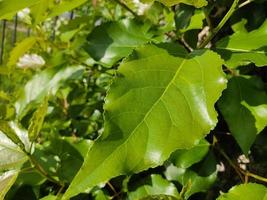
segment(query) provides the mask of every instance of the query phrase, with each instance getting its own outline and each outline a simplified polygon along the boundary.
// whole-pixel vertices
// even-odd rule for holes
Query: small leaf
[[[97,61],[107,66],[111,66],[124,57],[129,55],[135,47],[137,47],[151,40],[153,35],[150,29],[151,25],[146,23],[144,24],[140,22],[133,20],[126,19],[121,21],[105,23],[95,28],[89,35],[87,39],[88,43],[85,46],[85,50]]]
[[[12,50],[10,54],[9,60],[7,64],[7,66],[12,66],[16,64],[20,57],[24,55],[29,49],[31,49],[36,42],[37,41],[36,37],[29,37],[16,44],[16,47],[12,49]]]
[[[128,193],[128,196],[129,200],[133,200],[142,199],[148,196],[155,195],[166,195],[174,197],[179,198],[179,194],[174,184],[163,178],[162,177],[161,175],[152,174],[148,179],[146,179],[144,183],[135,190]]]
[[[260,133],[267,124],[267,95],[264,88],[264,84],[261,79],[257,77],[243,76],[235,77],[230,79],[227,89],[224,91],[222,96],[218,103],[221,112],[229,127],[231,133],[235,138],[244,153],[248,153],[248,152],[256,137],[258,133]]]
[[[239,30],[239,31],[230,36],[224,38],[217,43],[216,47],[217,51],[222,57],[226,62],[226,66],[230,68],[235,68],[239,66],[246,65],[250,63],[255,63],[255,65],[260,67],[267,65],[267,46],[266,48],[267,40],[267,19],[264,24],[259,28],[253,31],[249,32]]]
[[[192,148],[188,150],[182,149],[183,150],[178,150],[173,153],[170,158],[170,161],[176,166],[182,168],[187,168],[200,161],[201,161],[208,152],[209,150],[209,143],[205,140],[201,140],[199,144],[196,145]]]
[[[39,132],[40,132],[43,125],[44,119],[46,115],[48,107],[48,97],[46,97],[43,102],[38,108],[33,115],[32,119],[31,119],[28,131],[29,135],[30,142],[31,141],[35,141],[38,136]]]
[[[130,174],[139,172],[146,169],[160,165],[168,158],[173,151],[177,149],[190,148],[206,135],[210,130],[214,128],[217,122],[217,114],[214,108],[215,103],[221,94],[226,85],[226,81],[221,68],[222,61],[216,53],[206,50],[197,51],[191,54],[187,55],[184,49],[179,46],[166,44],[159,47],[152,45],[147,45],[136,49],[133,53],[119,68],[117,77],[110,89],[106,99],[105,110],[105,127],[103,135],[96,141],[88,153],[83,165],[62,199],[67,199],[98,184],[108,181],[111,178],[123,174]]]
[[[18,175],[18,171],[12,170],[13,171],[8,171],[4,173],[0,176],[0,200],[3,200],[6,194],[12,186],[16,180],[16,179]]]
[[[225,194],[220,195],[220,197],[216,199],[218,200],[266,200],[267,194],[267,190],[265,186],[263,185],[253,183],[249,183],[247,184],[246,184],[235,186],[229,190],[229,192]]]

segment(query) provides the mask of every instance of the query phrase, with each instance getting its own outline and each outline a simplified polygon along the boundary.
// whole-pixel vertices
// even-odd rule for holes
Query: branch
[[[125,4],[122,2],[120,1],[122,0],[113,0],[121,6],[132,14],[136,17],[138,17],[138,15],[130,8]]]
[[[235,10],[238,4],[239,0],[234,0],[234,1],[228,12],[226,14],[218,25],[217,27],[212,30],[204,41],[200,44],[198,48],[204,48],[214,37],[220,30],[225,24],[231,16]]]

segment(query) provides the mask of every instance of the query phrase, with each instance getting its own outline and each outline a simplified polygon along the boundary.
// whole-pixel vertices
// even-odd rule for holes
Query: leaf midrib
[[[183,67],[183,64],[184,66],[186,59],[187,61],[188,56],[186,56],[181,63],[180,66],[173,77],[170,81],[168,85],[167,85],[165,90],[164,91],[158,99],[151,107],[147,112],[141,121],[137,124],[136,128],[133,129],[129,135],[129,137],[122,143],[113,150],[101,163],[101,165],[107,160],[108,160],[113,153],[118,150],[130,140],[134,134],[134,133],[141,125],[141,124],[145,122],[146,124],[145,120],[152,111],[153,109],[159,102],[168,90],[172,83],[177,77],[179,74],[179,73]],[[96,171],[99,167],[96,168],[90,172],[92,175],[92,172]]]

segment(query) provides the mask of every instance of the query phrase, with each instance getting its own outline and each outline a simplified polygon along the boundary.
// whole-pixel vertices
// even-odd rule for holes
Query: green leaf
[[[33,115],[31,120],[30,123],[28,130],[29,136],[30,141],[35,141],[37,139],[39,132],[40,132],[43,125],[44,119],[47,113],[48,107],[48,97],[46,97],[42,103],[37,109]]]
[[[267,190],[265,186],[258,184],[253,183],[250,183],[246,184],[235,186],[229,190],[229,192],[225,194],[220,195],[220,197],[216,199],[218,200],[259,200],[266,200],[267,198]]]
[[[37,4],[42,0],[3,0],[1,1],[0,2],[0,20],[3,19],[7,19],[12,17],[12,15],[13,15],[20,10],[33,5],[36,4]]]
[[[209,3],[205,0],[156,0],[158,1],[166,5],[167,6],[172,6],[177,4],[182,3],[195,6],[195,7],[199,8],[207,5]],[[155,1],[155,0],[141,0],[142,2],[149,3]]]
[[[25,149],[23,142],[22,142],[16,133],[12,128],[10,123],[6,121],[0,120],[0,131],[6,135],[13,143],[17,144],[20,148]]]
[[[46,196],[40,199],[41,200],[56,200],[57,198],[57,196],[53,195],[50,195]]]
[[[187,168],[198,162],[202,160],[208,152],[209,150],[209,143],[205,140],[201,140],[199,144],[188,150],[184,149],[175,151],[172,155],[171,154],[170,161],[176,166],[182,168]]]
[[[185,199],[187,199],[192,195],[196,193],[202,192],[206,192],[212,186],[216,180],[217,176],[217,172],[214,172],[210,175],[206,177],[199,176],[197,173],[191,170],[184,169],[182,168],[178,168],[172,165],[167,168],[166,175],[168,180],[178,181],[180,184],[188,188],[186,192],[185,193]],[[167,173],[172,173],[172,179],[169,178],[169,174]],[[173,178],[176,177],[175,179]]]
[[[180,198],[178,199],[172,196],[166,195],[152,195],[145,197],[139,200],[183,200]]]
[[[128,193],[128,196],[129,200],[136,200],[141,199],[148,196],[155,195],[167,195],[179,198],[179,194],[174,184],[170,182],[163,178],[162,177],[161,175],[152,174],[144,183],[135,190]]]
[[[226,66],[230,68],[235,68],[239,66],[246,65],[250,63],[255,63],[256,66],[263,66],[267,65],[267,46],[266,48],[267,40],[267,19],[264,24],[259,28],[253,31],[249,32],[239,30],[239,31],[230,36],[224,38],[217,43],[216,47],[217,51],[222,57],[226,62]]]
[[[67,11],[71,11],[73,9],[85,3],[88,0],[63,0],[59,1],[49,0],[40,0],[40,3],[31,7],[31,13],[33,17],[34,21],[34,24],[37,24],[45,20],[45,19],[54,17],[59,15]]]
[[[34,104],[33,103],[37,104],[42,102],[45,97],[49,94],[51,95],[55,95],[57,91],[67,80],[72,79],[78,78],[83,72],[83,66],[79,66],[63,67],[59,66],[57,67],[49,68],[34,76],[25,86],[22,94],[19,98],[15,104],[17,114],[21,119]]]
[[[0,134],[0,171],[13,168],[19,168],[27,159],[27,157],[25,153],[4,134],[1,131]]]
[[[242,149],[244,153],[248,153],[249,150],[255,139],[257,134],[260,133],[267,124],[267,95],[264,88],[264,84],[261,79],[257,77],[243,76],[235,77],[230,79],[227,89],[224,91],[218,105],[221,112],[229,127],[231,133],[235,138],[239,145]]]
[[[97,61],[107,66],[111,66],[121,59],[130,54],[134,48],[150,41],[153,36],[153,34],[150,29],[151,29],[151,25],[147,23],[143,24],[134,20],[125,19],[120,21],[106,23],[99,26],[94,29],[89,35],[87,39],[88,43],[85,45],[85,49],[95,61]]]
[[[13,171],[8,171],[4,173],[0,176],[0,199],[3,200],[6,194],[14,183],[15,182],[18,175],[18,171],[12,170]]]
[[[181,4],[176,11],[175,21],[176,25],[176,29],[183,33],[190,30],[197,29],[202,29],[203,25],[203,20],[205,19],[205,15],[203,11],[198,9],[194,9],[194,7],[183,4]]]
[[[131,56],[119,68],[117,78],[111,86],[106,100],[105,109],[105,126],[103,135],[96,141],[91,149],[88,153],[83,166],[72,182],[63,199],[67,199],[100,183],[108,181],[111,178],[123,174],[137,173],[150,167],[155,167],[163,163],[175,149],[190,148],[206,135],[210,130],[214,128],[217,122],[217,114],[214,108],[215,103],[221,94],[222,90],[226,87],[226,80],[221,68],[222,61],[218,55],[212,51],[204,50],[194,52],[186,56],[185,50],[179,46],[161,45],[162,48],[151,45],[147,45],[135,50]]]
[[[28,50],[32,48],[35,43],[36,43],[37,39],[36,37],[29,37],[16,44],[16,47],[12,49],[12,51],[10,53],[9,62],[8,60],[7,66],[12,66],[16,64],[19,58],[25,54]]]

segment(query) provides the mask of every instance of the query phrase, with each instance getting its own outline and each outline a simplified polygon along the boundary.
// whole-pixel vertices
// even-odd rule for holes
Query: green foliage
[[[262,80],[257,77],[243,76],[234,77],[229,80],[228,86],[219,102],[219,107],[228,125],[231,132],[246,155],[256,138],[256,135],[262,131],[267,124],[267,95]]]
[[[208,133],[216,125],[216,113],[214,109],[214,103],[216,102],[225,86],[226,82],[220,68],[222,61],[216,54],[210,51],[197,51],[187,55],[184,50],[179,47],[164,45],[162,49],[153,45],[149,45],[136,49],[133,53],[127,60],[123,62],[119,68],[117,78],[112,85],[106,98],[105,111],[105,126],[103,135],[96,142],[90,150],[85,160],[84,165],[77,175],[63,198],[67,199],[76,194],[91,187],[118,175],[125,174],[135,173],[160,164],[169,157],[170,153],[176,149],[187,148],[191,147]],[[104,174],[101,172],[108,167],[109,171]],[[184,108],[178,113],[174,111],[178,108]],[[84,176],[88,171],[92,171],[90,175],[86,177]],[[165,117],[158,118],[159,114]],[[213,73],[213,77],[208,75]],[[208,85],[212,83],[212,88]],[[185,124],[181,128],[180,124]]]
[[[0,45],[3,58],[0,68],[0,200],[34,200],[38,199],[49,200],[89,199],[96,200],[120,199],[139,200],[190,200],[201,199],[209,200],[266,199],[266,161],[267,89],[267,64],[266,53],[267,39],[266,0],[243,1],[218,0],[214,1],[200,0],[60,0],[0,0],[0,20],[6,19],[5,34],[2,20],[0,24]]]
[[[232,35],[224,38],[217,43],[216,47],[218,51],[222,56],[225,59],[227,67],[233,68],[251,63],[255,63],[256,66],[265,66],[267,63],[267,56],[266,58],[267,51],[266,47],[267,41],[267,20],[258,29],[248,32],[244,29],[238,31]]]
[[[253,199],[258,200],[262,200],[266,199],[266,193],[267,191],[265,186],[253,183],[248,183],[250,184],[245,184],[236,186],[232,188],[231,188],[229,192],[225,194],[223,194],[217,199],[220,200],[239,200],[237,199],[248,200]]]

